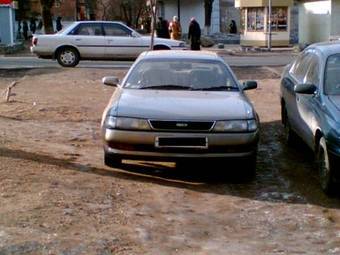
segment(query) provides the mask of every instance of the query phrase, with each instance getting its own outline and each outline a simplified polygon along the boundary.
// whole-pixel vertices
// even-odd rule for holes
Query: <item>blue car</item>
[[[340,179],[340,85],[340,42],[328,42],[326,43],[314,44],[305,49],[284,71],[281,80],[281,108],[282,122],[284,126],[288,144],[293,144],[298,136],[315,152],[315,154],[321,186],[325,193],[330,194],[336,191],[338,182]]]

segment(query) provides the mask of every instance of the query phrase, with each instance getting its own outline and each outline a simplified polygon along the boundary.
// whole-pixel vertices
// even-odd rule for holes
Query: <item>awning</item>
[[[248,7],[261,7],[268,6],[269,0],[235,0],[235,7],[239,8]],[[290,6],[294,4],[294,1],[292,0],[272,0],[272,6],[277,7]]]

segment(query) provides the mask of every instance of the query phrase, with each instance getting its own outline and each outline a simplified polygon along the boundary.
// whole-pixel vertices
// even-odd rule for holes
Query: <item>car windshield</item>
[[[235,91],[239,90],[238,86],[227,67],[219,61],[188,59],[163,59],[161,60],[150,59],[140,61],[134,68],[124,84],[124,88],[139,89],[152,89],[175,90],[183,90],[228,91],[230,90]]]
[[[340,95],[340,54],[337,54],[330,56],[327,61],[325,73],[325,94],[328,95]]]

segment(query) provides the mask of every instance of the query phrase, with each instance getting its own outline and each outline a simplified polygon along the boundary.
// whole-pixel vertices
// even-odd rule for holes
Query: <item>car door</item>
[[[82,58],[86,58],[93,59],[99,58],[99,59],[104,57],[105,51],[106,41],[103,35],[102,24],[97,22],[93,23],[85,22],[87,23],[81,23],[72,30],[70,32],[68,35],[72,44],[76,46],[78,49]]]
[[[295,62],[282,80],[280,85],[284,88],[283,91],[283,96],[285,100],[285,104],[287,112],[288,119],[292,129],[299,134],[302,133],[304,128],[306,128],[306,124],[303,121],[300,114],[297,103],[299,99],[299,95],[296,94],[294,90],[295,85],[302,83],[305,76],[308,70],[309,64],[311,57],[310,53],[304,52],[297,58]]]
[[[311,59],[310,57],[309,66],[307,72],[304,78],[302,83],[307,84],[311,84],[316,85],[317,89],[316,93],[312,95],[304,94],[297,94],[297,106],[298,112],[301,117],[302,122],[301,129],[301,136],[304,141],[313,149],[314,143],[314,131],[317,125],[316,120],[317,109],[320,108],[320,93],[319,95],[320,87],[320,67],[321,69],[320,61],[317,55],[313,53],[310,53]]]
[[[127,27],[121,24],[117,23],[104,23],[103,26],[105,35],[106,45],[105,53],[108,58],[129,58],[136,57],[143,51],[143,47],[141,43],[141,37],[139,36]]]

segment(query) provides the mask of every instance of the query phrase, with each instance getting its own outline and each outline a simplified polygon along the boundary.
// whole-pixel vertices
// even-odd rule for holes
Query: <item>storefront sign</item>
[[[9,5],[12,3],[12,0],[0,0],[0,4],[4,4]]]
[[[235,7],[242,7],[240,8],[249,7],[261,7],[268,6],[269,2],[268,0],[236,0],[235,3]],[[294,1],[292,0],[272,0],[272,6],[289,6],[293,5]]]

